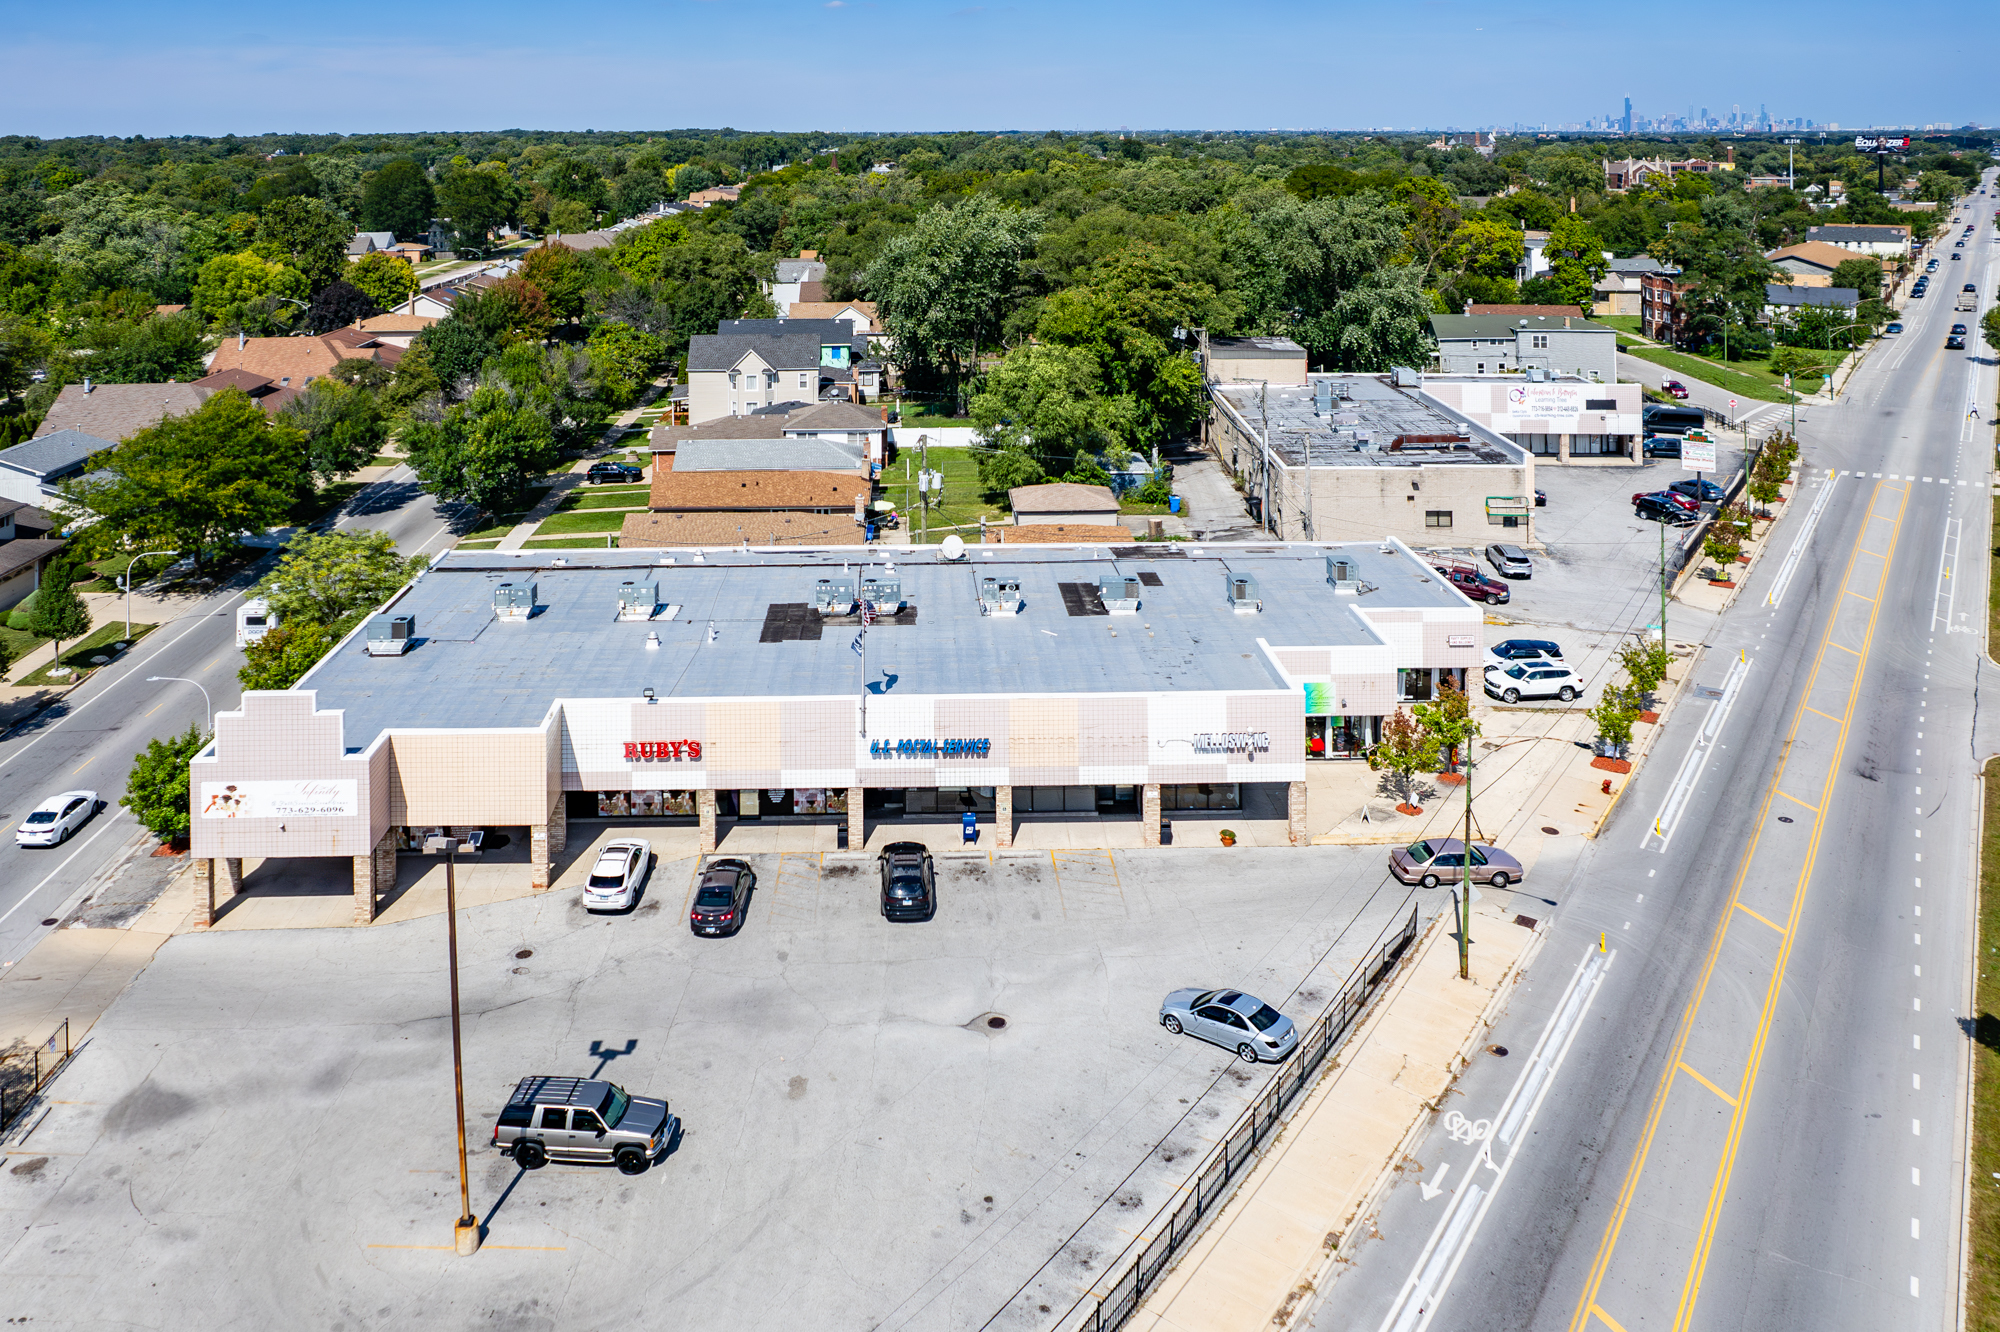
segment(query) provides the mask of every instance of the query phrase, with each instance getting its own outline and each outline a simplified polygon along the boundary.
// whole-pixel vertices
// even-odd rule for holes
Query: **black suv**
[[[625,464],[608,461],[602,461],[591,465],[586,474],[586,481],[591,484],[618,483],[637,483],[643,479],[643,470]]]
[[[713,862],[703,870],[690,913],[690,927],[693,934],[704,936],[722,936],[736,934],[742,927],[756,876],[745,862],[735,859],[724,859]]]
[[[933,863],[925,845],[917,842],[894,842],[885,847],[878,859],[880,869],[882,914],[886,919],[925,921],[935,917],[937,905]]]
[[[1699,521],[1699,515],[1657,494],[1643,494],[1635,498],[1634,505],[1636,518],[1661,522],[1675,526],[1689,526]]]

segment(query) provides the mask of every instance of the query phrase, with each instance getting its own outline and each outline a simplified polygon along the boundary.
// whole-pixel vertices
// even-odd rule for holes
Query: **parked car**
[[[713,862],[703,870],[690,915],[690,930],[697,935],[711,937],[733,935],[742,928],[756,877],[747,863],[737,859],[724,859]]]
[[[1507,604],[1511,597],[1510,590],[1504,583],[1486,576],[1474,568],[1466,566],[1433,566],[1437,573],[1472,600],[1494,604]]]
[[[1536,507],[1546,507],[1547,503],[1547,496],[1545,491],[1538,488],[1534,491]]]
[[[1635,518],[1666,523],[1676,526],[1689,526],[1699,521],[1698,512],[1690,510],[1682,505],[1655,493],[1634,497]]]
[[[1546,660],[1562,660],[1563,654],[1558,644],[1550,640],[1508,639],[1495,644],[1487,650],[1488,664],[1511,664],[1516,662]]]
[[[1296,1047],[1298,1038],[1294,1024],[1279,1011],[1255,997],[1237,990],[1199,990],[1190,988],[1173,991],[1162,1003],[1158,1021],[1171,1033],[1193,1035],[1229,1048],[1245,1063],[1283,1059]]]
[[[1489,665],[1484,668],[1484,686],[1487,694],[1511,705],[1525,698],[1554,697],[1565,703],[1573,701],[1580,692],[1580,677],[1563,663],[1551,661],[1530,661],[1505,666]]]
[[[1684,384],[1676,380],[1667,379],[1662,381],[1662,390],[1672,397],[1678,400],[1686,400],[1689,396],[1689,391]]]
[[[1725,498],[1725,491],[1717,484],[1706,479],[1686,478],[1669,485],[1666,489],[1671,492],[1687,496],[1701,502],[1719,503]]]
[[[1892,322],[1885,326],[1885,334],[1901,334],[1904,330],[1904,326],[1899,322]]]
[[[16,832],[17,845],[28,847],[59,845],[67,840],[104,806],[93,790],[72,790],[46,799],[26,816]]]
[[[1389,858],[1389,872],[1401,882],[1433,889],[1443,883],[1463,882],[1465,864],[1464,841],[1450,838],[1426,838],[1392,851]],[[1472,845],[1472,876],[1474,883],[1503,888],[1522,881],[1525,874],[1518,860],[1499,848],[1474,841]]]
[[[537,1169],[551,1160],[590,1164],[616,1164],[624,1175],[643,1174],[679,1133],[680,1122],[663,1099],[634,1096],[609,1081],[553,1076],[532,1076],[521,1079],[501,1112],[493,1130],[492,1143],[524,1169]]]
[[[1639,506],[1647,498],[1656,499],[1683,509],[1690,514],[1699,516],[1700,503],[1690,495],[1671,489],[1658,491],[1635,493],[1631,498],[1635,507]]]
[[[619,839],[609,843],[601,850],[585,884],[582,896],[583,906],[587,911],[624,910],[634,906],[653,863],[649,842],[641,839]]]
[[[933,861],[924,844],[912,841],[887,844],[878,858],[881,888],[881,908],[884,918],[892,920],[930,920],[935,916],[937,907]]]
[[[1485,558],[1505,578],[1531,579],[1533,575],[1533,564],[1526,552],[1517,546],[1505,543],[1493,543],[1485,549]]]
[[[641,481],[643,477],[642,469],[611,461],[601,461],[594,464],[587,470],[586,479],[589,484],[620,483],[635,483]]]
[[[1683,439],[1679,436],[1671,435],[1648,436],[1642,443],[1642,453],[1644,457],[1651,458],[1657,457],[1678,458],[1682,456]]]

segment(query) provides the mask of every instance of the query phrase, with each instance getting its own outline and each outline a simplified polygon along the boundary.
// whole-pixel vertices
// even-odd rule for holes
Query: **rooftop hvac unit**
[[[658,604],[658,584],[624,581],[618,589],[618,607],[617,618],[621,621],[648,620],[653,616]]]
[[[1412,367],[1392,367],[1392,383],[1394,387],[1403,388],[1416,388],[1421,386],[1421,378],[1418,372]]]
[[[1326,560],[1327,580],[1333,587],[1337,595],[1359,595],[1363,588],[1357,569],[1351,560],[1329,555]]]
[[[1139,611],[1142,584],[1135,576],[1103,575],[1098,580],[1099,598],[1106,611],[1112,614],[1135,614]]]
[[[856,599],[854,579],[848,577],[818,579],[813,588],[813,607],[822,616],[844,616],[854,612]]]
[[[863,577],[860,586],[860,599],[874,608],[878,615],[897,615],[903,607],[900,578],[891,576],[877,577]]]
[[[533,614],[538,604],[536,583],[530,582],[520,583],[506,582],[496,586],[494,597],[494,608],[496,616],[502,621],[527,621]]]
[[[415,617],[409,614],[395,615],[379,614],[369,619],[366,636],[366,649],[369,656],[401,655],[409,651],[415,636]]]
[[[1333,385],[1331,380],[1322,379],[1314,382],[1314,404],[1315,414],[1324,416],[1331,412],[1333,399]]]
[[[1255,579],[1247,574],[1228,572],[1226,576],[1226,591],[1232,608],[1239,613],[1260,613],[1262,606]]]
[[[980,599],[982,615],[1014,615],[1019,613],[1021,608],[1021,595],[1018,580],[986,577],[981,580]]]

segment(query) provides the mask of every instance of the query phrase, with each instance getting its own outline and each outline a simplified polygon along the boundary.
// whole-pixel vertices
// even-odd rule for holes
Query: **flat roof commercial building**
[[[501,827],[526,835],[539,887],[572,819],[688,819],[711,850],[732,821],[771,818],[843,819],[857,848],[870,821],[971,812],[1009,846],[1018,815],[1140,819],[1149,845],[1175,809],[1276,808],[1304,841],[1306,762],[1357,753],[1379,738],[1382,718],[1480,664],[1482,613],[1399,542],[1378,540],[1340,545],[977,546],[896,552],[839,549],[450,553],[288,691],[252,691],[216,719],[216,741],[192,762],[193,854],[211,864],[249,857],[352,857],[358,918],[369,919],[401,849],[432,827]]]

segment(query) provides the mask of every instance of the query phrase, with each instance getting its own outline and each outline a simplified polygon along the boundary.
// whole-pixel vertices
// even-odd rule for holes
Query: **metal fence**
[[[47,1041],[34,1046],[32,1052],[16,1049],[0,1056],[0,1132],[21,1113],[66,1064],[72,1056],[70,1020],[65,1019]]]
[[[1073,1309],[1063,1325],[1073,1332],[1116,1332],[1126,1324],[1173,1257],[1222,1201],[1273,1131],[1284,1112],[1310,1084],[1353,1027],[1377,988],[1393,971],[1418,934],[1418,909],[1413,903],[1409,918],[1356,967],[1335,997],[1302,1038],[1296,1052],[1194,1172],[1173,1203],[1155,1221],[1155,1230],[1099,1295],[1086,1295],[1079,1305],[1091,1305],[1079,1319]]]

